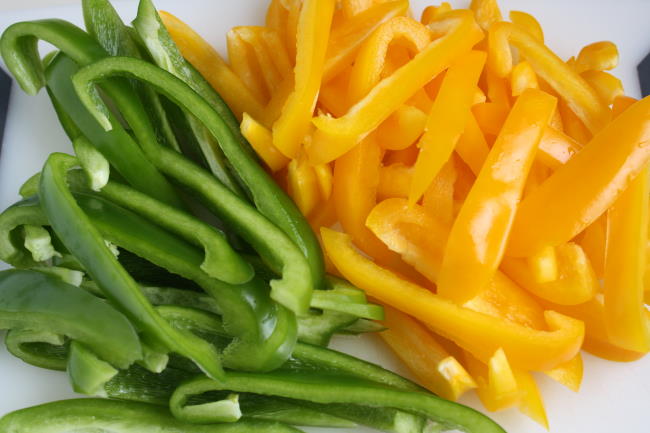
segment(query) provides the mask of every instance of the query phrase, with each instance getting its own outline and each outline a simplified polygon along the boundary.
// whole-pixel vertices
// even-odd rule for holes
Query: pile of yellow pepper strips
[[[236,26],[227,34],[228,64],[208,43],[175,16],[163,13],[164,22],[183,54],[213,85],[241,120],[241,130],[278,181],[286,188],[321,238],[331,272],[339,273],[387,307],[382,337],[426,387],[451,400],[473,387],[489,411],[515,406],[543,425],[548,426],[543,403],[531,372],[542,372],[575,391],[582,380],[581,349],[613,361],[635,361],[650,350],[649,315],[644,303],[648,234],[648,162],[650,158],[650,98],[638,101],[623,95],[622,83],[606,71],[615,67],[619,56],[615,44],[601,41],[584,47],[577,56],[564,62],[545,46],[542,28],[530,14],[514,11],[504,20],[495,0],[473,0],[469,9],[453,9],[446,3],[425,8],[419,21],[411,17],[408,0],[271,0],[264,26]],[[330,229],[337,221],[344,232]]]

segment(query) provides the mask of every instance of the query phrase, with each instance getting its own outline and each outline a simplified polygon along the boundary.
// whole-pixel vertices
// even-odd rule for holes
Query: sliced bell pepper
[[[580,74],[583,79],[593,87],[605,105],[610,106],[616,97],[620,96],[624,96],[624,89],[621,80],[606,72],[597,70],[588,70]]]
[[[343,0],[341,3],[341,8],[345,17],[348,19],[366,10],[372,6],[374,0]]]
[[[442,167],[425,192],[421,203],[428,213],[445,225],[451,227],[455,214],[454,187],[457,175],[454,160],[450,158]]]
[[[512,70],[510,80],[510,84],[512,96],[520,96],[527,88],[538,88],[537,77],[534,71],[528,62],[524,61],[520,61]]]
[[[407,166],[402,163],[396,163],[380,167],[379,182],[377,192],[377,197],[379,201],[382,201],[389,198],[407,198],[409,190],[411,177],[412,177],[412,167]]]
[[[514,370],[514,372],[518,387],[521,394],[520,401],[518,407],[520,411],[528,416],[547,430],[549,429],[549,425],[546,412],[540,391],[531,373],[521,370]]]
[[[228,55],[230,65],[233,71],[243,82],[256,99],[266,104],[271,98],[271,93],[264,83],[263,76],[262,65],[259,64],[254,47],[243,39],[235,27],[229,31],[226,36]]]
[[[459,138],[455,148],[456,152],[460,157],[471,169],[477,177],[487,157],[489,150],[488,146],[482,131],[473,114],[467,120],[464,131]]]
[[[565,100],[572,111],[582,120],[593,134],[603,128],[610,119],[610,113],[607,106],[602,103],[593,89],[570,67],[544,45],[526,31],[512,23],[500,22],[491,27],[488,36],[489,46],[488,67],[500,77],[505,77],[512,71],[512,54],[509,44],[513,45],[518,49],[520,54],[533,68],[539,77],[547,82]]]
[[[504,352],[502,349],[498,349],[485,365],[465,350],[464,355],[465,362],[470,372],[477,382],[477,393],[485,408],[491,411],[498,411],[514,406],[520,402],[520,392],[516,378]]]
[[[431,41],[431,33],[428,28],[411,18],[405,17],[395,17],[380,25],[364,42],[357,54],[351,72],[349,86],[349,98],[354,104],[367,95],[370,90],[380,81],[382,71],[387,63],[388,48],[393,41],[401,47],[406,48],[410,54],[415,55],[423,50]]]
[[[439,16],[452,10],[451,5],[447,2],[441,2],[441,5],[431,5],[424,8],[421,15],[420,22],[425,25],[427,25],[434,21]]]
[[[556,251],[555,247],[546,247],[537,253],[527,258],[526,260],[530,272],[534,280],[539,283],[544,283],[554,281],[558,278],[558,267]]]
[[[554,128],[549,124],[545,130],[539,144],[539,152],[537,156],[538,160],[550,169],[554,170],[569,161],[583,146],[559,130]]]
[[[509,113],[509,109],[506,105],[492,102],[484,102],[472,106],[472,113],[483,134],[495,136],[498,135]]]
[[[265,18],[265,25],[279,36],[281,42],[285,48],[284,48],[286,52],[286,37],[285,33],[287,27],[288,11],[285,6],[285,2],[281,0],[271,0],[269,4]]]
[[[294,89],[287,99],[280,116],[273,125],[273,142],[275,147],[286,156],[292,158],[296,156],[305,136],[309,131],[310,124],[321,84],[332,17],[334,12],[335,0],[306,0],[301,8],[297,31],[296,65],[294,71]]]
[[[509,88],[509,82],[507,78],[498,76],[491,68],[487,68],[485,72],[485,84],[487,87],[487,98],[490,102],[502,107],[507,110],[511,107],[511,100],[510,96],[512,92]]]
[[[404,105],[400,107],[383,122],[378,127],[375,133],[376,139],[381,147],[388,150],[399,150],[404,149],[413,144],[421,136],[425,129],[427,119],[427,115],[419,109],[410,105]]]
[[[621,193],[642,170],[650,159],[650,123],[647,119],[650,115],[650,97],[636,103],[621,114],[599,133],[578,153],[564,165],[556,170],[534,193],[524,199],[520,205],[512,229],[507,254],[511,256],[522,257],[528,256],[548,245],[556,246],[571,239],[592,223],[612,205]],[[595,172],[600,173],[596,178],[587,174]],[[574,182],[574,179],[588,179],[584,182]],[[611,142],[616,142],[618,146],[612,147]]]
[[[487,284],[498,267],[504,254],[509,234],[523,189],[525,180],[534,158],[538,143],[555,107],[555,98],[543,92],[530,89],[518,98],[477,179],[453,225],[447,244],[438,281],[438,293],[442,296],[460,303],[469,300]]]
[[[649,217],[648,198],[650,191],[649,171],[646,166],[636,177],[608,211],[607,238],[606,245],[604,279],[604,304],[605,322],[610,341],[620,347],[631,351],[642,352],[650,352],[650,323],[644,303],[644,288],[643,281],[645,272]]]
[[[563,131],[572,138],[582,145],[586,144],[592,139],[593,135],[584,123],[571,109],[565,100],[559,100],[558,109],[561,115],[563,127]]]
[[[465,53],[482,38],[482,34],[469,11],[452,11],[429,26],[439,39],[433,42],[406,65],[396,71],[391,76],[384,79],[361,100],[351,107],[345,115],[336,119],[325,116],[314,117],[313,122],[317,128],[308,152],[311,161],[316,164],[330,161],[337,158],[352,148],[365,136],[375,128],[408,99],[434,77],[448,67],[452,62]]]
[[[467,121],[471,114],[470,110],[473,98],[473,88],[477,83],[485,61],[485,54],[477,51],[471,51],[452,64],[446,74],[427,121],[425,132],[417,143],[420,150],[415,166],[409,197],[410,204],[416,203],[428,188],[444,164],[448,161],[459,138],[465,128]]]
[[[384,306],[385,318],[382,322],[387,329],[378,334],[381,338],[406,365],[427,389],[444,398],[455,401],[468,390],[476,387],[476,383],[457,359],[450,355],[438,341],[435,335],[424,326],[405,314],[390,307]]]
[[[332,28],[328,45],[322,80],[326,84],[339,75],[353,60],[359,48],[368,37],[380,26],[387,21],[397,16],[402,16],[407,12],[409,5],[407,0],[393,0],[376,4],[346,20],[339,26]]]
[[[493,23],[502,21],[502,15],[496,0],[472,0],[469,8],[474,12],[477,21],[482,28],[487,31]]]
[[[275,172],[282,169],[289,163],[289,159],[279,152],[273,145],[271,131],[265,127],[247,113],[245,112],[243,115],[240,127],[242,134],[249,142],[255,151],[271,170]]]
[[[222,96],[239,120],[245,111],[255,118],[260,118],[265,110],[262,101],[257,99],[241,80],[230,68],[213,47],[189,26],[178,18],[167,12],[160,10],[159,15],[171,37],[185,59],[195,67],[218,93]]]
[[[283,45],[279,46],[279,52],[273,52],[269,50],[262,35],[266,29],[259,26],[238,26],[232,28],[230,32],[234,33],[242,42],[246,44],[252,49],[263,80],[263,84],[267,94],[271,96],[276,92],[283,79],[283,72],[291,72],[291,66]],[[281,65],[283,69],[279,69],[275,61],[276,57]]]
[[[552,311],[544,311],[544,318],[548,326],[548,331],[537,330],[460,307],[420,286],[416,285],[373,263],[355,251],[348,236],[322,227],[321,232],[327,253],[341,273],[352,283],[365,290],[367,294],[408,314],[428,325],[439,334],[452,340],[479,359],[486,362],[498,348],[502,346],[511,363],[518,368],[526,370],[544,371],[551,369],[575,356],[581,346],[584,334],[584,326],[582,322]]]
[[[320,164],[313,167],[316,177],[317,183],[322,199],[326,201],[331,197],[333,186],[333,173],[332,168],[330,164]]]
[[[613,69],[618,65],[619,55],[617,46],[613,42],[607,41],[600,42],[596,42],[583,47],[577,57],[576,56],[574,67],[579,74],[586,71],[604,71]]]
[[[616,117],[622,113],[636,102],[637,102],[637,99],[627,96],[617,96],[614,100],[612,104],[612,108],[613,116]]]
[[[305,156],[301,154],[295,159],[291,160],[288,166],[287,179],[288,192],[300,210],[304,215],[309,215],[316,206],[320,198],[318,182],[314,168],[308,164]]]
[[[570,242],[555,247],[557,256],[558,278],[552,281],[542,282],[536,280],[524,260],[512,258],[505,258],[501,265],[502,271],[523,288],[538,297],[560,305],[577,305],[591,300],[600,289],[599,281],[589,259],[582,248],[577,244]]]
[[[581,355],[579,352],[574,358],[566,362],[551,370],[544,372],[549,377],[573,391],[578,393],[581,385],[584,371],[583,366],[583,360]]]
[[[604,214],[585,229],[577,240],[589,259],[595,273],[598,278],[603,278],[605,265],[606,235],[607,214]]]
[[[540,42],[544,44],[544,35],[543,30],[541,26],[535,17],[525,12],[512,10],[509,14],[509,18],[514,25],[518,26],[525,30],[532,36]]]

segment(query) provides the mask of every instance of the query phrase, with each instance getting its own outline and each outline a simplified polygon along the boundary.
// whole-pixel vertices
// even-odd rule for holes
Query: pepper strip
[[[210,174],[175,152],[156,145],[148,125],[139,124],[141,106],[131,105],[119,106],[137,135],[146,136],[140,141],[146,154],[159,169],[197,192],[208,205],[272,264],[275,269],[282,272],[282,279],[271,281],[272,298],[300,315],[307,311],[312,289],[320,288],[323,278],[323,262],[319,244],[307,221],[285,193],[268,176],[264,171],[239,145],[218,115],[209,104],[177,78],[153,65],[136,59],[113,57],[95,63],[81,70],[72,79],[82,101],[103,127],[110,130],[112,126],[106,117],[107,109],[103,101],[98,97],[94,83],[98,79],[114,75],[130,77],[149,83],[161,93],[203,122],[210,132],[216,137],[234,168],[249,187],[260,213],[237,197]]]
[[[428,82],[450,65],[453,61],[466,52],[482,38],[482,33],[469,11],[456,10],[450,12],[429,26],[435,36],[439,36],[409,62],[380,82],[361,100],[351,107],[345,115],[336,119],[322,115],[314,118],[313,123],[318,128],[314,134],[311,146],[307,150],[311,161],[315,164],[328,162],[337,158],[352,148]]]
[[[531,89],[519,97],[490,152],[486,161],[451,229],[438,279],[438,294],[461,304],[474,297],[490,281],[503,257],[508,237],[529,169],[534,159],[537,146],[544,130],[554,111],[556,100],[546,93]]]
[[[11,329],[13,333],[20,331],[46,331],[52,335],[64,336],[82,343],[104,360],[119,368],[127,368],[136,361],[142,360],[142,350],[138,336],[128,320],[111,306],[99,300],[82,289],[65,283],[58,278],[34,271],[7,270],[0,272],[0,329]]]
[[[265,127],[244,111],[240,127],[243,136],[248,140],[255,151],[271,170],[273,172],[277,172],[286,166],[291,161],[278,151],[273,145],[271,131]]]
[[[490,433],[505,432],[500,426],[482,414],[470,408],[428,394],[408,392],[382,387],[372,383],[356,379],[323,374],[318,376],[313,375],[285,374],[277,372],[264,375],[229,373],[226,382],[222,385],[203,377],[199,377],[186,382],[176,389],[170,400],[170,410],[178,419],[192,421],[187,412],[192,406],[184,406],[191,396],[218,390],[228,390],[278,396],[324,404],[334,403],[367,405],[394,408],[423,416],[450,429],[457,429],[470,433]]]
[[[650,352],[650,322],[647,317],[647,311],[644,305],[644,286],[643,281],[646,262],[646,247],[648,235],[648,197],[650,190],[648,176],[650,172],[646,166],[636,177],[608,211],[608,225],[605,257],[604,290],[604,302],[605,322],[610,341],[620,347],[631,351],[642,352]]]
[[[611,122],[563,166],[559,168],[538,188],[521,202],[512,229],[508,247],[506,254],[515,257],[526,257],[549,245],[556,246],[570,240],[592,223],[611,206],[631,182],[643,169],[650,159],[650,98],[645,98],[630,107]],[[600,173],[597,177],[589,177],[587,173]],[[575,179],[586,179],[590,181],[575,182]],[[614,148],[610,145],[614,142],[618,143]]]
[[[52,44],[80,65],[85,65],[106,57],[107,53],[86,33],[69,22],[53,19],[16,23],[7,28],[0,39],[0,51],[7,66],[24,91],[33,96],[45,83],[45,76],[36,43],[41,39]],[[147,159],[134,141],[120,138],[111,140],[113,146],[102,146],[100,149],[121,174],[136,188],[166,203],[182,208],[183,204],[170,184]],[[132,90],[127,83],[119,80],[108,80],[102,83],[102,87],[112,99],[121,97],[130,99],[134,98]],[[93,137],[82,128],[85,134],[94,142]],[[83,127],[86,122],[81,122],[78,126]],[[91,122],[89,127],[95,124]]]
[[[555,170],[570,160],[582,147],[579,143],[559,130],[548,125],[545,130],[543,135],[539,143],[539,152],[537,156],[540,162],[549,168]]]
[[[71,430],[90,431],[116,430],[125,433],[158,433],[162,431],[181,431],[187,433],[250,433],[262,431],[269,433],[301,433],[301,430],[275,422],[253,421],[241,421],[233,424],[201,425],[188,424],[174,418],[167,409],[145,403],[125,402],[103,399],[79,399],[58,401],[16,411],[8,414],[0,419],[0,430],[7,433],[27,433],[37,431],[46,431],[50,433],[64,433]]]
[[[481,360],[486,362],[499,347],[503,348],[512,364],[521,369],[539,371],[549,370],[570,359],[579,351],[584,335],[584,326],[582,322],[552,311],[544,311],[544,318],[550,330],[542,331],[523,326],[457,306],[424,288],[408,281],[366,259],[354,250],[347,235],[323,228],[321,232],[326,251],[338,269],[350,282],[365,290],[367,294],[410,315],[432,327],[437,333],[452,340]]]
[[[78,163],[76,158],[61,153],[54,153],[49,156],[41,175],[39,193],[43,209],[52,227],[64,244],[79,261],[104,292],[147,337],[157,344],[191,359],[212,377],[218,380],[223,374],[218,355],[212,346],[199,338],[180,333],[173,329],[156,312],[141,292],[137,284],[122,267],[105,244],[101,235],[76,203],[66,184],[66,177],[68,170]]]
[[[296,63],[294,70],[294,90],[288,97],[284,105],[280,117],[273,123],[273,144],[281,153],[290,158],[295,158],[310,127],[310,120],[313,114],[321,84],[331,23],[335,7],[335,0],[305,0],[301,7],[297,30]]]
[[[592,133],[596,133],[606,125],[610,119],[610,110],[600,100],[596,93],[576,72],[533,36],[521,28],[511,23],[499,22],[490,28],[488,35],[488,67],[500,77],[506,77],[512,71],[512,53],[509,44],[514,45],[533,68],[540,78],[547,82],[567,103],[572,111],[582,120]]]

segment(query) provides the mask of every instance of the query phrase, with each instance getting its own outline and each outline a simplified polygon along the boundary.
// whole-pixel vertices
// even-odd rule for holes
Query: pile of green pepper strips
[[[75,155],[51,153],[42,170],[20,188],[23,199],[0,214],[0,259],[16,267],[0,273],[0,329],[8,329],[5,340],[8,351],[31,365],[67,372],[74,391],[103,398],[62,401],[13,412],[0,419],[0,433],[84,430],[122,432],[298,432],[291,425],[349,427],[361,424],[387,432],[412,433],[457,429],[477,433],[503,432],[497,424],[472,409],[436,397],[411,382],[380,367],[326,348],[333,334],[372,332],[382,329],[372,319],[382,319],[382,308],[367,302],[364,293],[347,282],[325,274],[319,243],[297,207],[266,173],[241,134],[234,115],[203,77],[183,58],[167,32],[150,0],[141,0],[132,28],[125,25],[107,0],[83,0],[86,31],[57,18],[13,24],[1,35],[0,48],[4,61],[24,91],[33,95],[45,86],[62,125],[73,144]],[[58,49],[41,60],[37,47],[39,39],[51,43]]]

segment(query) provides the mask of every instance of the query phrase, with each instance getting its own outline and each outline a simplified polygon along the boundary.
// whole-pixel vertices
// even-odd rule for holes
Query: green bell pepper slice
[[[78,393],[92,396],[105,397],[104,385],[119,372],[109,364],[99,358],[90,350],[81,343],[77,341],[72,341],[70,345],[66,369],[67,369],[70,381],[73,391]]]
[[[185,423],[174,418],[166,408],[148,404],[101,399],[74,399],[49,403],[20,410],[10,413],[0,419],[0,430],[4,433],[65,433],[73,431],[107,431],[125,433],[255,433],[262,431],[266,433],[300,433],[301,430],[279,423],[249,420],[229,424],[213,425],[196,425]]]
[[[118,368],[126,368],[136,361],[142,359],[142,350],[139,339],[133,327],[125,317],[109,305],[80,288],[67,284],[55,277],[38,272],[22,270],[8,270],[0,272],[0,329],[39,331],[47,332],[48,343],[64,343],[60,338],[64,336],[84,344],[103,360]],[[14,334],[14,338],[19,336],[21,341],[25,342],[25,335]],[[60,336],[58,340],[52,338],[52,334]],[[33,342],[35,334],[28,335]]]

